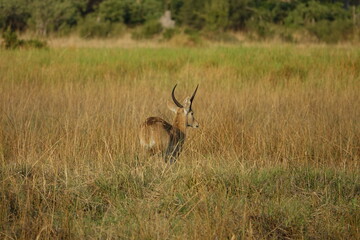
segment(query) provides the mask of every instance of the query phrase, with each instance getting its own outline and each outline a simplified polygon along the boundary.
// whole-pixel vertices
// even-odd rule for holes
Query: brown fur
[[[175,112],[175,117],[172,125],[166,121],[159,117],[151,117],[147,118],[140,128],[140,142],[141,146],[153,154],[160,153],[164,155],[166,161],[174,162],[181,151],[186,135],[186,128],[189,127],[197,128],[198,124],[194,117],[193,111],[191,109],[191,103],[190,98],[186,98],[184,102],[184,106],[180,105],[177,107],[168,105],[169,109]]]
[[[167,147],[170,140],[170,132],[173,126],[166,121],[161,118],[157,117],[148,117],[142,125],[141,123],[140,132],[140,141],[142,146],[143,146],[149,151],[153,153],[164,152]]]

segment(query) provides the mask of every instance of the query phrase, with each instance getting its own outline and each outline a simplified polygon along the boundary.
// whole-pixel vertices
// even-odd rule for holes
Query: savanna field
[[[360,48],[351,46],[253,45],[234,47],[172,48],[168,47],[134,48],[54,48],[39,50],[0,50],[0,127],[1,131],[0,156],[0,239],[9,239],[360,239]],[[177,82],[176,97],[181,100],[190,95],[198,83],[199,88],[192,108],[201,128],[188,130],[184,149],[175,165],[165,164],[160,156],[147,156],[141,151],[138,139],[139,126],[148,116],[159,116],[171,122],[174,115],[165,106],[171,99],[171,90]]]

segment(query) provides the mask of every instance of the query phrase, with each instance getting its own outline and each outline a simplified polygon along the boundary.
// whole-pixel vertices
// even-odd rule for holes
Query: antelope
[[[172,99],[175,104],[168,102],[167,107],[176,114],[175,115],[172,125],[160,117],[150,117],[146,119],[144,123],[141,124],[140,131],[140,145],[149,152],[153,154],[160,153],[163,155],[165,162],[174,163],[179,155],[185,140],[187,127],[197,128],[200,126],[194,117],[194,113],[192,109],[192,104],[198,88],[198,84],[192,96],[185,99],[182,105],[177,100],[174,94],[177,84],[176,84],[172,91]]]

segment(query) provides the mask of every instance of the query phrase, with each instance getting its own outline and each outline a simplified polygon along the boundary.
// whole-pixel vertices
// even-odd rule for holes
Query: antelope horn
[[[172,98],[174,102],[178,107],[183,108],[183,107],[176,99],[174,95],[175,88],[177,87],[177,84],[176,84],[173,89],[172,92]]]
[[[192,103],[197,91],[199,85],[198,84],[191,98],[190,99],[191,105],[190,106],[190,110],[191,108]]]

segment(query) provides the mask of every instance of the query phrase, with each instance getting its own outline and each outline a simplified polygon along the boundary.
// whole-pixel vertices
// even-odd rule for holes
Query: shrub
[[[123,35],[126,31],[126,25],[122,23],[112,23],[111,26],[111,30],[108,36],[111,37],[119,37]]]
[[[289,27],[297,28],[297,29],[301,28],[306,30],[312,35],[316,37],[319,41],[323,41],[329,43],[334,43],[342,40],[346,40],[352,35],[353,31],[353,25],[350,12],[343,8],[342,3],[326,4],[322,4],[316,1],[308,1],[310,2],[300,4],[292,11],[289,14],[285,20],[285,25]]]
[[[32,39],[28,40],[21,40],[23,41],[23,45],[22,46],[26,48],[46,48],[48,47],[47,42],[36,39]]]
[[[63,24],[59,26],[57,30],[53,33],[55,36],[62,37],[68,36],[73,32],[75,28],[72,27],[66,24]]]
[[[111,22],[123,22],[124,20],[126,5],[127,4],[123,1],[111,0],[104,0],[99,6],[99,12],[102,20],[108,21]]]
[[[100,19],[97,19],[93,17],[87,17],[81,25],[79,33],[82,38],[94,38],[98,37],[99,38],[103,38],[108,37],[111,31],[111,23],[107,21],[100,21]]]
[[[157,21],[153,20],[146,23],[140,28],[132,33],[132,38],[135,39],[139,40],[140,39],[149,39],[162,32],[163,29],[159,21]]]
[[[9,30],[11,29],[9,27],[3,34],[2,36],[4,41],[3,44],[6,49],[13,49],[17,48],[20,44],[20,40],[18,38],[17,34],[13,31]]]
[[[313,25],[308,26],[307,29],[310,33],[316,36],[318,40],[323,41],[329,43],[334,43],[338,42],[342,40],[346,40],[351,36],[353,28],[353,24],[349,21],[344,20],[330,21],[322,20]]]
[[[249,29],[250,33],[254,33],[256,37],[255,38],[262,40],[266,39],[271,38],[273,37],[275,33],[272,28],[270,24],[266,22],[264,22],[253,20],[251,20],[247,22],[247,28]]]
[[[45,48],[47,47],[47,43],[45,41],[37,40],[38,39],[23,40],[19,39],[16,33],[17,32],[12,31],[9,29],[3,33],[4,44],[3,42],[3,44],[6,49],[15,49],[20,47],[29,48]]]
[[[163,33],[163,37],[165,40],[169,40],[176,34],[177,34],[178,31],[176,29],[172,28],[168,29],[166,29]]]
[[[161,33],[162,29],[160,22],[156,21],[148,21],[144,26],[142,31],[144,35],[146,38],[150,37],[150,38],[157,34]]]
[[[202,40],[200,36],[200,35],[199,31],[192,28],[188,28],[184,30],[184,32],[187,36],[188,34],[188,40],[194,44],[197,45],[201,44]]]

